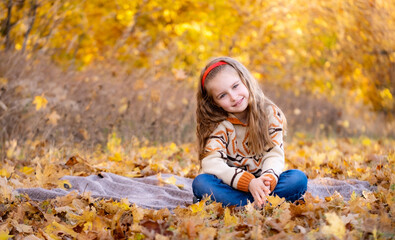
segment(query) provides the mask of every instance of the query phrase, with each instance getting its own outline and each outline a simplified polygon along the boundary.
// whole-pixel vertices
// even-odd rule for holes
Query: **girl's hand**
[[[277,183],[274,176],[272,174],[268,173],[266,173],[259,177],[260,178],[262,178],[264,182],[265,186],[266,186],[271,190],[269,191],[273,191],[275,188],[277,184]]]
[[[265,184],[266,181],[270,181],[271,180],[269,177],[265,176],[261,176],[261,177],[253,179],[251,181],[249,185],[249,190],[252,195],[254,198],[255,205],[256,204],[260,206],[264,205],[266,202],[266,197],[270,194],[270,190],[269,189]]]

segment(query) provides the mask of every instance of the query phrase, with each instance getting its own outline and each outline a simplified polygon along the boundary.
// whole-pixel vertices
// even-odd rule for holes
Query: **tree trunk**
[[[11,45],[10,33],[12,26],[11,21],[12,9],[13,5],[13,1],[12,0],[8,0],[7,5],[7,15],[5,27],[4,31],[5,39],[5,49],[8,50],[11,48],[12,44]]]
[[[38,0],[31,0],[31,5],[29,13],[29,16],[31,19],[29,26],[25,34],[24,39],[22,50],[22,54],[25,51],[29,35],[33,27],[35,21],[36,15],[36,11],[38,6],[37,1]]]

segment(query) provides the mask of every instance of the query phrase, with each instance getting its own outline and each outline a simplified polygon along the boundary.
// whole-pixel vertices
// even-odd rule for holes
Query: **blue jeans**
[[[233,188],[214,175],[208,174],[199,174],[194,180],[192,184],[193,192],[195,196],[199,200],[206,196],[211,196],[211,199],[221,203],[225,206],[233,205],[240,206],[245,206],[248,202],[248,200],[253,203],[254,199],[251,193],[238,190]],[[283,172],[280,176],[278,182],[274,190],[270,195],[276,195],[289,201],[293,202],[301,198],[307,189],[307,179],[306,174],[299,170],[293,169]]]

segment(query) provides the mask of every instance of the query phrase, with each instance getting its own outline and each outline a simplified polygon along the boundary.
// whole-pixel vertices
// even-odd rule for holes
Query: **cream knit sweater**
[[[211,135],[206,145],[205,150],[208,155],[202,159],[202,172],[215,175],[224,182],[232,187],[242,191],[248,192],[248,187],[251,180],[264,174],[269,173],[277,183],[279,175],[283,172],[284,165],[283,134],[283,126],[284,120],[279,110],[276,106],[270,105],[267,109],[269,120],[269,133],[272,140],[275,144],[275,147],[268,149],[266,153],[259,155],[252,153],[248,147],[248,137],[247,126],[240,121],[233,115],[229,115],[228,119],[221,122]]]

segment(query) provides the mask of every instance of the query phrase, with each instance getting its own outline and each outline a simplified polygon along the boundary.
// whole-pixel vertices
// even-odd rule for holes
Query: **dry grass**
[[[49,60],[41,58],[27,60],[22,56],[15,53],[6,53],[2,52],[0,56],[0,76],[9,81],[1,86],[0,99],[4,106],[0,108],[1,142],[12,139],[23,141],[29,139],[37,139],[57,145],[67,145],[73,143],[82,143],[87,146],[105,143],[110,133],[115,131],[124,139],[136,138],[149,140],[153,144],[160,142],[173,142],[178,143],[193,142],[195,138],[195,91],[187,79],[178,79],[172,71],[155,66],[150,69],[133,69],[102,63],[84,71],[63,70],[52,64]],[[364,117],[355,118],[343,108],[336,107],[324,99],[318,99],[305,94],[297,96],[290,92],[265,83],[264,90],[284,111],[288,119],[288,132],[290,137],[299,132],[306,132],[311,136],[332,135],[342,136],[353,134],[374,134],[382,136],[393,136],[393,131],[388,130],[389,126],[376,129],[375,121],[380,121],[379,116],[364,111]],[[48,102],[46,108],[37,111],[33,103],[34,97],[44,95]],[[376,120],[369,122],[364,121],[369,118]],[[194,75],[192,79],[198,79]]]

